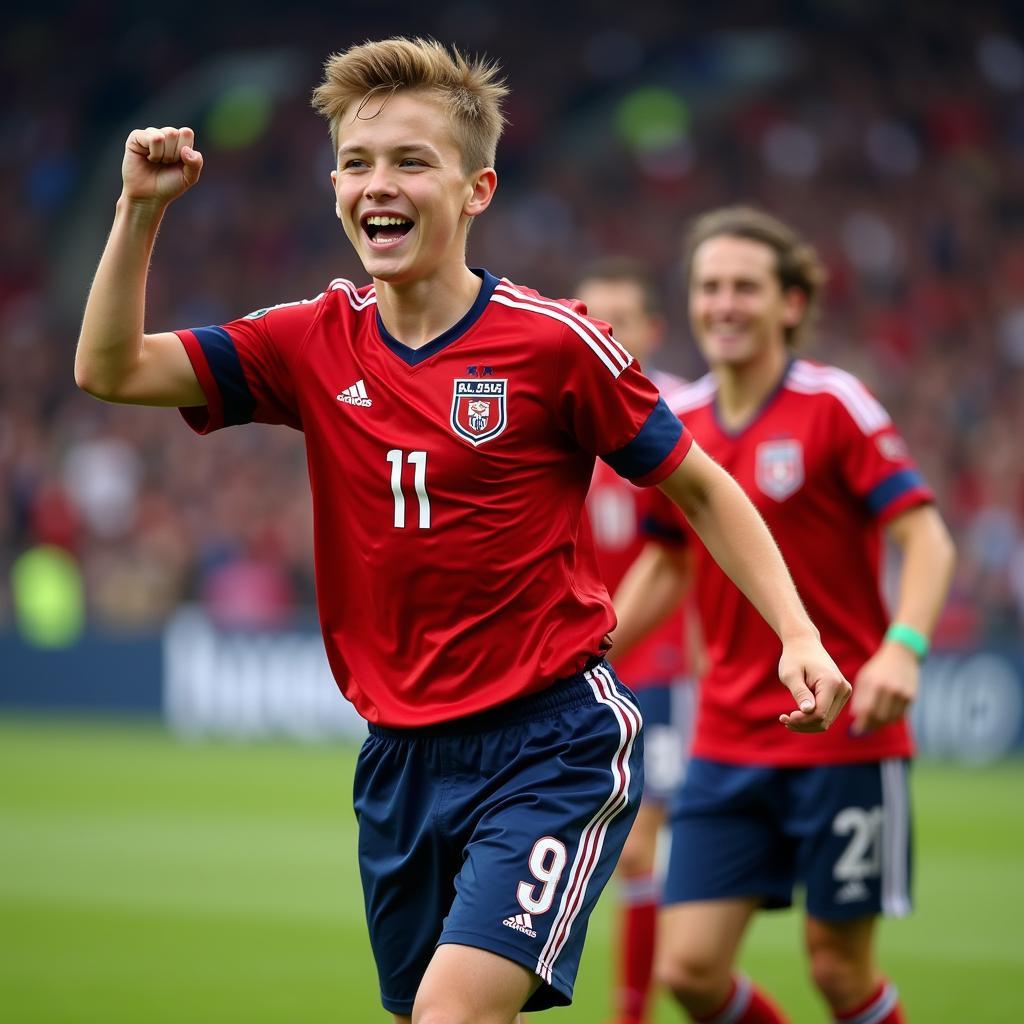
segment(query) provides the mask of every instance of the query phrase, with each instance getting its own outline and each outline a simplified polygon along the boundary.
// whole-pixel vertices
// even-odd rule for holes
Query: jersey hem
[[[860,764],[878,762],[893,758],[910,759],[914,756],[913,745],[908,743],[881,749],[877,748],[863,750],[842,748],[805,754],[799,753],[790,755],[777,752],[760,756],[747,750],[741,752],[731,749],[724,750],[694,742],[689,756],[741,767],[786,768],[813,768],[827,765]],[[780,724],[778,728],[785,728]]]

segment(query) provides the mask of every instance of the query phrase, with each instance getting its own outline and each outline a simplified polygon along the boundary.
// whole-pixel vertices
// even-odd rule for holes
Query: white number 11
[[[412,451],[407,454],[401,449],[393,449],[387,452],[387,460],[391,466],[390,482],[394,500],[394,519],[393,524],[395,528],[404,528],[406,524],[406,503],[402,483],[403,462],[406,461],[414,467],[413,483],[419,506],[418,528],[429,529],[431,525],[431,516],[430,503],[426,488],[426,473],[427,451]]]

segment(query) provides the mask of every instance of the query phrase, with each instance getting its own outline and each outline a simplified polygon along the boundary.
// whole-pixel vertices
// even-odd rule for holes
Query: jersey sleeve
[[[692,443],[691,435],[661,397],[656,387],[641,371],[635,359],[614,338],[609,325],[578,314],[573,306],[568,306],[561,340],[560,373],[556,375],[556,407],[563,427],[585,451],[602,458],[619,475],[640,486],[652,486],[662,481],[681,463]]]
[[[294,387],[294,377],[290,363],[312,323],[316,308],[313,303],[295,303],[256,312],[223,325],[175,331],[184,346],[206,399],[206,405],[181,409],[181,414],[192,429],[205,434],[224,427],[251,422],[283,424],[302,430],[301,418]]]
[[[850,375],[844,375],[843,386],[833,407],[835,437],[838,443],[840,472],[850,491],[864,501],[877,520],[884,523],[910,508],[934,501],[934,496],[912,459],[905,441],[896,429],[885,409],[862,383]]]

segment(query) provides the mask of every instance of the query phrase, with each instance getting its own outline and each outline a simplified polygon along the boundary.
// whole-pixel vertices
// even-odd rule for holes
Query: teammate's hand
[[[178,128],[166,127],[161,129],[152,128],[132,130],[126,142],[122,170],[124,199],[135,202],[148,202],[163,206],[175,199],[198,181],[203,165],[202,155],[194,147],[194,131],[187,127]]]
[[[915,654],[899,642],[885,642],[863,666],[855,678],[854,693],[851,706],[854,733],[863,733],[897,721],[902,718],[917,695],[920,670]]]
[[[790,691],[799,710],[780,716],[780,721],[787,729],[797,732],[822,732],[829,728],[850,697],[852,687],[818,640],[813,638],[804,638],[784,644],[779,666],[779,678]]]

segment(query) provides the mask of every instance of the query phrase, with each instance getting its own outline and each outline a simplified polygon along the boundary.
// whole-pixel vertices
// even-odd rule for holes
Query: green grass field
[[[0,717],[0,1017],[15,1024],[34,1022],[367,1022],[390,1020],[378,1007],[375,975],[363,925],[350,797],[354,749],[281,745],[182,744],[151,725]],[[1024,824],[1020,809],[1024,763],[979,768],[921,763],[914,775],[919,850],[917,896],[920,909],[909,920],[887,923],[882,932],[883,961],[900,984],[912,1022],[985,1024],[1021,1020]],[[762,916],[744,949],[744,965],[782,1001],[796,1024],[827,1020],[805,981],[795,914]],[[574,1006],[530,1019],[600,1024],[605,1018],[611,961],[607,898],[592,923]],[[658,1004],[657,1022],[681,1020],[667,1004]]]

